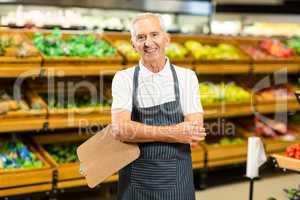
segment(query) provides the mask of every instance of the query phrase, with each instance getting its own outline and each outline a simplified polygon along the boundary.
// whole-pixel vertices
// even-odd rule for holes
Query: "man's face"
[[[165,56],[165,50],[166,46],[169,44],[170,39],[168,34],[163,31],[161,25],[160,27],[160,22],[157,18],[153,17],[149,17],[147,18],[141,19],[135,22],[134,27],[133,26],[135,32],[133,36],[132,37],[132,43],[134,48],[141,56],[145,61],[153,61],[157,59]]]

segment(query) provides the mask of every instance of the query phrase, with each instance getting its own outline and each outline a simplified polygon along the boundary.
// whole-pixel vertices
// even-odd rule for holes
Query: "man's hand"
[[[191,144],[192,147],[197,146],[200,141],[204,140],[204,139],[206,135],[205,130],[200,122],[196,121],[186,121],[176,125],[177,132],[176,135],[176,142],[183,143],[187,143]]]

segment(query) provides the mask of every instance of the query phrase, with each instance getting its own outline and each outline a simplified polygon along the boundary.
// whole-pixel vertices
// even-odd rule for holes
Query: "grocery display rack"
[[[34,79],[27,82],[27,87],[25,93],[30,101],[35,101],[42,102],[42,109],[38,111],[30,111],[24,112],[16,111],[12,111],[0,116],[0,132],[4,134],[11,131],[21,133],[28,131],[38,131],[43,132],[38,136],[34,136],[34,143],[38,152],[45,160],[48,164],[47,173],[48,183],[39,189],[35,186],[27,190],[20,190],[14,193],[0,189],[0,196],[8,196],[43,191],[48,191],[61,190],[86,186],[85,180],[80,176],[78,163],[59,165],[43,147],[43,145],[48,143],[79,142],[89,138],[85,135],[65,134],[65,129],[76,128],[80,127],[80,121],[83,116],[90,125],[98,124],[103,125],[109,124],[111,120],[110,110],[110,106],[100,107],[96,109],[91,107],[83,108],[51,108],[43,97],[48,91],[46,87],[40,81],[51,77],[64,79],[77,77],[92,80],[95,75],[111,76],[118,71],[137,64],[137,59],[130,59],[119,51],[116,58],[110,59],[76,58],[60,58],[58,59],[48,58],[42,55],[38,55],[38,64],[29,66],[38,72],[34,75],[28,75]],[[174,59],[170,61],[177,65],[186,67],[195,70],[200,76],[211,75],[209,74],[220,75],[229,74],[234,75],[241,74],[255,76],[255,74],[270,73],[275,72],[283,67],[287,67],[287,73],[300,73],[300,65],[297,57],[294,61],[288,60],[278,60],[258,61],[253,59],[240,48],[239,42],[246,39],[239,37],[230,37],[197,35],[189,36],[176,34],[171,36],[173,42],[182,43],[188,39],[202,42],[213,45],[220,43],[224,43],[233,44],[243,55],[241,60],[220,60],[206,61],[194,59],[192,55],[188,55],[185,59]],[[227,146],[213,147],[201,142],[200,146],[192,149],[193,168],[202,172],[200,178],[204,182],[206,171],[212,168],[244,163],[246,162],[246,144]],[[287,106],[276,110],[275,107],[279,103],[274,101],[262,102],[257,101],[251,102],[216,104],[203,104],[205,112],[204,119],[227,118],[232,118],[240,116],[250,116],[257,112],[264,114],[268,114],[276,112],[295,111],[300,111],[300,106],[295,99],[287,102]],[[21,59],[22,65],[14,66],[16,65],[0,64],[0,77],[4,78],[8,77],[15,78],[28,69],[26,59]],[[268,154],[281,153],[290,143],[276,141],[269,139],[262,139]],[[105,32],[100,37],[105,40],[113,46],[115,41],[121,39],[130,41],[130,34]],[[242,137],[246,138],[252,134],[241,128],[237,130]],[[105,183],[112,183],[118,180],[117,176],[112,176]],[[32,32],[20,31],[29,38],[32,38]],[[73,113],[73,122],[70,124],[68,120],[68,115]],[[55,133],[47,134],[43,134],[49,130],[56,130]],[[24,65],[24,69],[20,70],[16,67]],[[63,72],[65,77],[60,77],[59,71]],[[89,113],[84,116],[80,113]],[[32,174],[33,180],[36,175]],[[13,178],[13,176],[4,178]],[[0,181],[2,176],[0,173]]]

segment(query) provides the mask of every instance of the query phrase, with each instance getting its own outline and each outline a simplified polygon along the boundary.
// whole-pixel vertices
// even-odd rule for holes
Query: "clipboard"
[[[127,143],[122,142],[114,139],[111,133],[111,126],[109,125],[97,133],[82,144],[77,148],[77,155],[79,159],[80,163],[81,173],[86,179],[87,183],[90,188],[94,188],[95,187],[109,177],[124,167],[138,158],[140,154],[139,148],[137,144]]]

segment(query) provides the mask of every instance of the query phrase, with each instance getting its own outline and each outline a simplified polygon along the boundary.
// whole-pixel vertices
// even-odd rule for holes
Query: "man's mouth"
[[[147,49],[144,49],[144,52],[148,54],[151,54],[156,52],[157,50],[157,48],[151,48]]]

